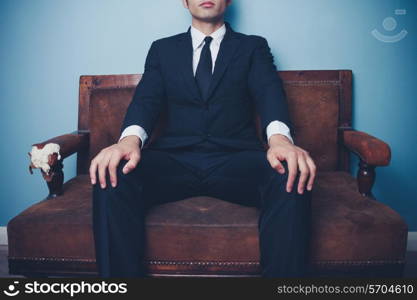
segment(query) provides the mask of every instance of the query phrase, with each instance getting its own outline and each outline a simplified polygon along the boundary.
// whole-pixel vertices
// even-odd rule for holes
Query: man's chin
[[[194,18],[202,22],[212,23],[217,22],[221,19],[221,16],[215,15],[216,16],[206,15],[204,16],[194,16]]]

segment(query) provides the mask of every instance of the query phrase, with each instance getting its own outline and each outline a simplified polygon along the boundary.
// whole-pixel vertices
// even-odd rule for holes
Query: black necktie
[[[195,77],[203,99],[207,98],[206,97],[212,76],[212,60],[210,48],[210,44],[213,38],[209,36],[204,37],[205,43],[202,50],[197,68]]]

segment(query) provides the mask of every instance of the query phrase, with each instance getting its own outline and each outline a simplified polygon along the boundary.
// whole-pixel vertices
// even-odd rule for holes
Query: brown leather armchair
[[[375,167],[389,165],[391,152],[388,145],[375,137],[351,128],[352,71],[347,70],[324,70],[320,71],[280,71],[294,127],[293,136],[296,144],[309,151],[316,163],[318,171],[313,191],[312,213],[311,264],[315,277],[332,276],[402,276],[405,260],[408,226],[399,214],[373,197],[371,191],[375,176]],[[29,276],[97,276],[92,228],[91,189],[88,172],[90,161],[101,149],[116,142],[125,112],[141,74],[119,75],[80,76],[78,130],[34,145],[40,148],[51,142],[60,145],[61,160],[51,154],[48,163],[51,167],[49,174],[42,171],[50,192],[46,198],[28,208],[10,220],[7,227],[9,246],[9,273]],[[257,223],[258,211],[256,207],[247,207],[202,195],[152,207],[147,216],[146,263],[150,276],[260,276]],[[77,152],[77,175],[64,183],[62,159]],[[350,176],[349,151],[357,155],[360,160],[357,178]],[[150,143],[163,131],[165,114],[162,114],[155,130],[150,138]],[[254,120],[260,138],[259,117],[254,111]]]

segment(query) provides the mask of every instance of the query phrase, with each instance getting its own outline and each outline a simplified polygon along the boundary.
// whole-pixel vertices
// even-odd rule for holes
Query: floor
[[[406,264],[404,277],[411,278],[417,278],[417,251],[412,251],[414,252],[407,252],[406,256],[407,264]],[[7,256],[8,250],[7,245],[0,245],[0,277],[23,277],[21,276],[9,275],[8,272],[8,267]]]

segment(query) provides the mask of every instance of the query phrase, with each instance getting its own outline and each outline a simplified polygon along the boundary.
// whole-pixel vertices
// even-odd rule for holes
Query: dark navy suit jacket
[[[269,46],[265,38],[255,35],[248,35],[233,31],[229,23],[225,22],[226,32],[220,46],[208,95],[205,99],[202,98],[195,80],[192,67],[193,52],[190,28],[186,32],[156,40],[152,43],[146,58],[144,73],[136,88],[131,102],[128,107],[120,132],[130,125],[141,125],[150,137],[161,112],[165,110],[167,118],[166,126],[161,135],[148,147],[156,149],[175,148],[195,144],[206,139],[226,147],[241,149],[264,149],[257,136],[254,120],[254,110],[259,113],[262,129],[262,137],[267,144],[266,127],[273,120],[283,121],[292,130],[288,109],[282,86],[282,82],[278,75]]]

